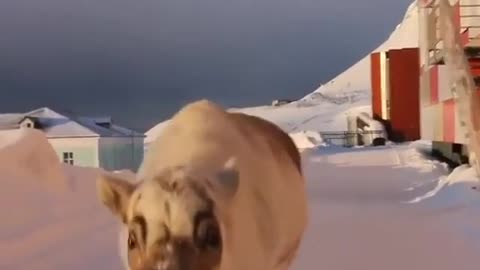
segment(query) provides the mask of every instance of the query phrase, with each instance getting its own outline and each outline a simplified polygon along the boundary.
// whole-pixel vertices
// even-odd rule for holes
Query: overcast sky
[[[267,103],[276,98],[300,98],[311,91],[358,60],[384,40],[403,16],[411,0],[161,0],[0,0],[0,112],[18,112],[41,106],[70,110],[82,115],[112,115],[118,122],[142,131],[169,116],[182,105],[191,100],[206,97],[228,106],[240,106]]]

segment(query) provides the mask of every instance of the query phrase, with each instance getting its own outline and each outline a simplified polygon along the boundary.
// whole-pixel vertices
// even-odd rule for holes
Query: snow
[[[333,270],[348,269],[473,269],[477,264],[476,258],[480,248],[480,192],[471,188],[478,185],[473,170],[465,166],[457,168],[449,177],[447,165],[429,158],[426,154],[432,146],[429,142],[418,141],[410,144],[349,148],[318,145],[316,149],[302,153],[309,201],[310,222],[297,258],[291,270],[303,270],[317,268]],[[96,198],[95,180],[100,170],[75,167],[60,164],[43,133],[33,130],[0,131],[0,182],[2,186],[0,190],[2,221],[0,225],[0,269],[72,269],[121,269],[122,265],[119,248],[124,248],[124,242],[120,242],[120,226]],[[133,182],[135,175],[126,169],[114,172]],[[299,133],[322,142],[317,133],[311,131]]]
[[[475,269],[480,248],[480,197],[478,180],[473,170],[467,166],[458,167],[451,173],[445,164],[430,158],[431,142],[417,141],[409,144],[348,148],[325,145],[318,131],[337,131],[346,130],[348,115],[369,115],[370,108],[368,58],[365,58],[330,82],[302,100],[277,107],[268,106],[230,109],[266,118],[276,123],[288,132],[299,148],[314,148],[302,153],[309,202],[310,222],[298,255],[291,270],[321,269],[336,270],[353,269],[388,270],[423,269]],[[20,129],[12,131],[0,131],[0,211],[2,215],[0,226],[0,269],[12,270],[19,269],[51,270],[122,269],[119,247],[124,248],[125,239],[119,239],[119,226],[106,208],[96,199],[95,180],[101,170],[61,165],[43,132],[29,129]],[[377,49],[408,46],[416,42],[416,7],[412,4],[403,20],[387,41]],[[147,132],[147,143],[156,137],[168,122],[163,122]],[[127,170],[112,171],[133,182],[135,175]]]
[[[438,198],[435,207],[423,201],[411,204],[405,203],[415,198],[421,197],[433,190],[447,172],[444,164],[430,160],[423,152],[426,147],[425,142],[417,142],[413,144],[355,148],[325,147],[309,153],[304,162],[309,194],[310,224],[292,270],[318,269],[341,270],[345,269],[387,269],[391,270],[420,269],[475,269],[477,265],[477,255],[480,250],[479,240],[480,232],[480,210],[476,204],[480,195],[466,184],[460,193],[451,187],[446,187],[442,192],[458,194],[457,200],[452,201],[439,193],[431,198]],[[464,175],[458,175],[458,182],[470,182],[470,176],[466,171]],[[464,193],[470,193],[469,197],[462,199]]]
[[[22,137],[26,134],[20,129],[16,130],[10,130],[0,131],[0,149],[4,150],[3,148],[13,145],[23,138]]]
[[[257,116],[271,121],[276,124],[289,133],[305,131],[347,131],[347,115],[370,111],[370,99],[363,94],[349,101],[344,102],[340,97],[333,100],[340,100],[339,104],[328,101],[311,106],[303,104],[293,103],[278,107],[270,106],[264,106],[244,108],[230,108],[229,111],[236,112],[242,112],[251,115]],[[157,137],[168,122],[167,120],[155,126],[147,132],[145,141],[147,145]]]
[[[299,100],[282,106],[264,106],[245,108],[231,108],[232,111],[238,111],[264,118],[277,124],[288,132],[295,132],[304,130],[327,131],[347,131],[347,125],[346,116],[355,112],[369,112],[371,108],[370,62],[370,53],[333,79],[321,86],[310,94]],[[415,0],[408,8],[402,21],[382,44],[375,48],[372,52],[394,49],[418,47],[418,12]],[[146,134],[146,143],[150,142],[156,138],[168,120],[151,128]]]
[[[251,115],[258,116],[273,122],[289,133],[308,130],[319,131],[347,131],[347,115],[355,113],[370,111],[368,104],[369,100],[365,99],[361,99],[351,103],[338,104],[327,102],[313,106],[303,106],[296,103],[292,103],[281,107],[272,107],[268,106],[244,108],[232,108],[231,111],[242,112]]]
[[[297,101],[281,106],[265,106],[246,108],[232,108],[233,111],[238,111],[262,117],[277,124],[285,130],[289,132],[306,130],[329,131],[347,131],[347,115],[357,115],[361,113],[366,113],[370,114],[371,106],[370,63],[370,53],[349,68],[327,83],[321,86],[312,93]],[[391,49],[396,49],[414,47],[418,47],[418,12],[415,0],[408,8],[402,22],[398,25],[385,42],[371,52],[376,52]]]
[[[17,131],[0,131],[0,210],[2,217],[0,228],[0,268],[5,270],[24,269],[46,270],[61,269],[79,270],[88,269],[121,269],[116,245],[117,235],[114,221],[96,200],[95,178],[99,170],[73,167],[61,164],[44,134],[36,130],[22,129]]]
[[[378,121],[373,119],[369,114],[365,112],[362,112],[357,115],[358,119],[359,118],[368,125],[368,127],[372,130],[377,130],[384,131],[384,126]]]
[[[344,95],[355,94],[356,91],[363,91],[369,93],[371,88],[370,81],[370,53],[362,59],[330,81],[322,85],[312,93],[303,98],[303,101],[314,101],[319,98],[319,94],[328,95]],[[375,52],[384,51],[390,49],[396,49],[418,47],[419,40],[418,27],[418,9],[415,1],[408,7],[408,8],[402,21],[397,26],[388,38],[379,46],[371,52]]]
[[[312,131],[299,131],[301,132],[290,133],[289,136],[290,136],[297,147],[299,149],[302,151],[306,149],[308,149],[318,147],[323,145],[324,146],[323,140],[321,136],[318,132]]]
[[[441,177],[434,189],[423,195],[409,201],[408,203],[427,203],[434,207],[446,207],[454,205],[458,203],[464,204],[465,203],[471,203],[480,206],[480,195],[478,191],[479,183],[475,169],[468,165],[463,165],[454,169],[452,173]]]
[[[37,130],[27,129],[16,129],[18,130],[0,131],[0,171],[10,174],[17,175],[26,181],[35,177],[40,179],[36,181],[44,181],[44,187],[50,190],[54,190],[58,191],[66,188],[64,175],[61,171],[59,162],[57,156],[51,147],[43,133]],[[39,183],[22,183],[25,184],[41,184]]]
[[[62,114],[45,107],[21,114],[0,114],[0,129],[13,129],[17,128],[20,121],[25,117],[34,117],[40,124],[42,129],[48,138],[90,137],[96,137],[100,136],[109,137],[123,137],[127,136],[144,137],[144,134],[138,133],[132,130],[111,123],[111,117],[105,117],[96,118],[86,117],[78,117],[68,113],[64,113]],[[97,125],[100,123],[105,121],[110,123],[109,127]]]

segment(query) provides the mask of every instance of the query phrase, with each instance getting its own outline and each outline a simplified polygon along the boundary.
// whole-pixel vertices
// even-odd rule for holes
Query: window
[[[63,152],[63,162],[67,164],[74,165],[74,159],[73,152]]]

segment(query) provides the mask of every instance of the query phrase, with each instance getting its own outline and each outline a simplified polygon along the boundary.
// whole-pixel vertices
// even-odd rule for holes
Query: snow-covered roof
[[[87,137],[144,137],[145,135],[123,127],[116,125],[111,122],[111,118],[107,117],[100,118],[78,117],[69,113],[60,113],[48,108],[44,107],[26,113],[6,114],[0,114],[0,129],[7,129],[18,128],[19,122],[26,117],[33,117],[40,125],[40,127],[49,138]]]
[[[0,130],[5,129],[10,129],[16,127],[20,121],[24,118],[24,115],[22,114],[14,113],[11,113],[7,114],[1,114],[0,117]]]

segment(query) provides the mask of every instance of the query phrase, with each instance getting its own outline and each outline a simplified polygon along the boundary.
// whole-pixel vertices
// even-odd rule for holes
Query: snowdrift
[[[289,135],[292,139],[299,150],[302,151],[308,149],[315,148],[324,145],[323,140],[321,136],[318,132],[312,131],[299,131],[301,132],[289,133]]]
[[[31,129],[19,129],[17,130],[0,131],[0,170],[5,174],[10,175],[14,174],[25,181],[34,181],[34,183],[28,183],[29,185],[34,184],[42,185],[46,188],[52,191],[64,190],[67,186],[65,176],[63,172],[57,156],[44,134],[40,131]]]
[[[430,155],[432,147],[432,143],[428,141],[421,140],[410,143],[407,150],[403,154],[403,168],[410,168],[418,170],[422,174],[440,175],[430,180],[426,183],[418,183],[406,189],[414,193],[418,190],[424,191],[404,203],[413,205],[418,204],[432,208],[449,208],[463,206],[476,205],[480,206],[480,180],[476,174],[475,168],[468,165],[457,166],[451,173],[447,164],[437,160]]]
[[[463,165],[456,168],[448,175],[441,177],[434,188],[430,191],[408,202],[408,203],[413,204],[419,203],[437,208],[446,208],[458,206],[470,206],[474,205],[480,209],[480,194],[479,190],[480,186],[480,180],[476,174],[475,168],[468,165]]]
[[[2,216],[0,224],[0,269],[26,269],[45,270],[66,269],[73,270],[96,269],[120,269],[121,265],[117,249],[118,230],[113,219],[97,200],[95,180],[99,170],[95,169],[79,168],[60,164],[56,155],[45,137],[40,131],[28,129],[10,131],[0,131],[0,212]],[[122,172],[127,178],[129,173]]]

